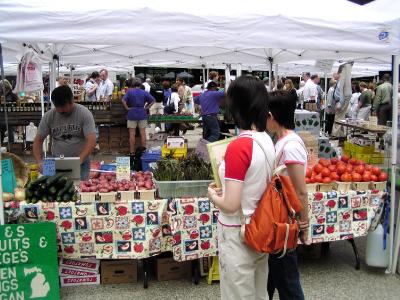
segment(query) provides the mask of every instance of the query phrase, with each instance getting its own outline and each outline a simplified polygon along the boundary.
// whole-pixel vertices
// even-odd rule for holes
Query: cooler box
[[[160,151],[156,151],[158,152],[146,152],[142,155],[141,159],[142,163],[142,170],[145,171],[151,171],[150,163],[152,163],[156,162],[161,159],[162,155],[162,152]]]

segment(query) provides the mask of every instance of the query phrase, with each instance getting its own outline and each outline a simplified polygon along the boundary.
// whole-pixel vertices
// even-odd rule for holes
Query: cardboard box
[[[113,260],[109,261],[103,260],[101,263],[101,284],[133,283],[137,282],[137,275],[138,269],[137,264],[137,260]]]
[[[98,275],[98,272],[83,270],[75,269],[62,266],[60,266],[59,269],[59,275],[62,277],[85,277],[89,276]]]
[[[99,274],[97,275],[90,276],[80,277],[82,276],[76,277],[60,277],[61,286],[63,287],[68,286],[72,286],[91,285],[99,285],[100,283],[100,276]]]
[[[85,270],[98,273],[99,265],[99,260],[93,259],[71,259],[61,258],[60,262],[60,266],[82,270]]]
[[[191,274],[191,261],[179,262],[176,261],[172,258],[158,258],[156,265],[156,272],[158,281],[173,280],[187,278],[189,278]]]

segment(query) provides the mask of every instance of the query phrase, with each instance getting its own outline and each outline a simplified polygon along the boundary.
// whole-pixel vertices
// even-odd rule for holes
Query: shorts
[[[148,124],[147,120],[128,120],[127,123],[127,128],[131,128],[133,129],[139,127],[141,129],[146,128]]]

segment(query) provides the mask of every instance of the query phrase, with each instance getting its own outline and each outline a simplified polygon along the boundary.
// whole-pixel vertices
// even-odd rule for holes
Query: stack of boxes
[[[354,137],[344,143],[344,149],[343,153],[353,158],[362,160],[366,163],[373,164],[384,164],[384,156],[381,152],[375,151],[375,141],[364,137]]]
[[[296,132],[303,131],[307,131],[313,135],[317,137],[319,136],[321,123],[320,125],[320,117],[318,112],[313,112],[305,110],[296,110],[295,113],[295,130]]]
[[[99,261],[94,259],[69,259],[61,258],[60,262],[59,271],[61,286],[67,286],[90,285],[96,285],[100,284]]]
[[[321,158],[329,159],[340,156],[338,154],[338,152],[336,148],[335,148],[329,140],[329,138],[321,134],[318,139],[319,148],[319,152],[318,156]]]
[[[304,143],[308,153],[308,157],[307,166],[310,167],[314,166],[317,162],[318,160],[318,139],[308,131],[299,131],[298,134],[302,139]]]
[[[137,273],[138,275],[138,269],[137,260],[123,259],[117,260],[101,260],[101,284],[109,284],[130,283],[136,283],[138,278]]]

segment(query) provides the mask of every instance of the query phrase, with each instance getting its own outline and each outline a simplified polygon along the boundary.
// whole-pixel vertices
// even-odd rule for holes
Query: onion
[[[24,201],[25,199],[25,190],[21,188],[15,188],[14,191],[14,195],[16,200],[19,201]]]
[[[12,193],[3,192],[2,195],[3,201],[5,202],[9,202],[13,200],[13,198],[14,198]]]

